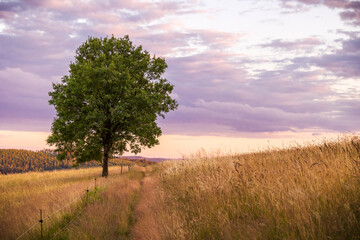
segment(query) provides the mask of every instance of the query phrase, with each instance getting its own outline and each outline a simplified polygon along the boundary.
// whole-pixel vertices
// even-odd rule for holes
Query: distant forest
[[[33,151],[14,149],[0,149],[0,174],[20,173],[32,171],[47,171],[65,169],[74,168],[75,161],[61,161],[57,160],[56,155],[57,154],[50,150]],[[110,164],[111,165],[130,164],[134,163],[140,165],[148,165],[154,163],[145,159],[132,159],[120,158],[118,159],[111,159]],[[98,162],[92,161],[82,164],[76,167],[94,167],[100,165]]]

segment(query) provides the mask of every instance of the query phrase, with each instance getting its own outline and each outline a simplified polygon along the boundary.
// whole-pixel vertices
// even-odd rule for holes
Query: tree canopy
[[[165,72],[167,65],[164,58],[152,56],[140,46],[134,46],[128,36],[117,38],[113,37],[98,38],[90,37],[76,50],[75,61],[70,63],[69,75],[63,76],[61,83],[53,84],[53,91],[49,92],[50,98],[49,103],[55,107],[57,114],[52,125],[52,133],[46,141],[51,145],[55,145],[60,160],[70,155],[79,163],[92,160],[102,161],[103,171],[102,175],[106,177],[108,173],[108,159],[114,154],[122,155],[126,150],[136,154],[140,152],[143,147],[151,147],[159,143],[158,138],[162,132],[156,121],[158,117],[164,118],[166,113],[177,108],[177,101],[170,96],[174,86],[162,76]]]

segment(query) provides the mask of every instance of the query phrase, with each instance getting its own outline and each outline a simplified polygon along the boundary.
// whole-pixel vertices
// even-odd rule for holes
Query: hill
[[[61,169],[67,169],[72,167],[72,163],[68,161],[58,161],[55,154],[51,152],[46,150],[42,151],[34,151],[14,149],[0,149],[0,170],[1,174],[15,173],[19,173],[31,171],[39,171]]]

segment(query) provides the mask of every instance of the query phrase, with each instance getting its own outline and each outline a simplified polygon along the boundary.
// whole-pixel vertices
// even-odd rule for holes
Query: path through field
[[[136,206],[134,213],[135,224],[132,228],[131,235],[131,239],[138,240],[154,240],[161,239],[161,224],[162,223],[158,222],[159,218],[157,218],[159,211],[160,205],[156,204],[160,197],[158,189],[159,187],[158,183],[158,179],[151,173],[147,173],[145,177],[141,182],[142,186],[142,190],[140,196],[139,202]]]
[[[131,229],[135,222],[134,215],[134,210],[138,201],[142,189],[141,184],[146,173],[146,168],[138,168],[119,178],[116,179],[103,190],[99,194],[98,198],[93,203],[89,204],[79,218],[74,221],[61,239],[67,238],[72,239],[127,239],[130,237]]]
[[[101,168],[78,170],[71,170],[4,175],[0,176],[0,189],[2,193],[0,199],[0,239],[41,239],[41,233],[44,239],[132,239],[131,228],[139,229],[137,221],[142,222],[135,215],[140,211],[136,209],[138,201],[142,204],[147,197],[143,190],[149,190],[148,182],[151,177],[153,169],[149,167],[134,166],[130,169],[124,167],[122,175],[120,167],[110,167],[110,175],[106,179],[100,177]],[[40,208],[42,212],[42,225],[39,221],[40,216]]]

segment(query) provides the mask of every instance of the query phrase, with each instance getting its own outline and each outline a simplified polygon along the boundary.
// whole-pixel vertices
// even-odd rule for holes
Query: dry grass
[[[93,203],[86,207],[86,211],[71,226],[67,232],[66,235],[68,239],[125,239],[129,237],[132,225],[134,224],[133,213],[135,206],[137,202],[140,190],[140,181],[144,175],[143,170],[142,172],[139,167],[122,178],[118,178],[108,185],[104,191],[100,192],[100,200]]]
[[[47,172],[36,172],[20,174],[0,175],[0,239],[15,239],[23,233],[27,229],[39,220],[39,210],[43,209],[43,216],[46,217],[52,214],[74,199],[80,199],[79,196],[84,195],[86,187],[94,188],[94,177],[97,177],[97,186],[105,185],[107,180],[101,178],[101,168],[88,168],[90,169],[66,170]],[[54,222],[64,212],[73,210],[71,205],[66,208],[48,221],[44,221],[44,224]],[[109,169],[110,175],[109,179],[116,178],[120,171],[120,167],[112,167]],[[124,171],[128,170],[125,167]]]
[[[157,178],[150,176],[146,176],[141,183],[143,187],[141,193],[139,202],[136,207],[134,214],[134,216],[136,223],[133,228],[131,234],[131,239],[138,240],[156,240],[160,239],[161,233],[163,231],[162,226],[167,225],[163,222],[158,222],[165,220],[160,217],[161,212],[158,208],[162,205],[158,205],[159,197],[164,197],[158,195],[159,191],[159,182]],[[161,206],[164,207],[164,205]]]
[[[210,156],[203,152],[181,161],[170,161],[155,167],[157,174],[152,174],[143,179],[144,175],[152,171],[151,167],[137,168],[121,177],[111,174],[108,182],[97,182],[104,185],[95,201],[87,205],[83,213],[60,235],[58,239],[245,239],[360,239],[360,139],[356,137],[344,137],[337,142],[325,142],[321,145],[309,145],[305,147],[294,147],[286,149],[270,149],[266,151],[248,154],[223,156],[217,155]],[[0,200],[0,239],[14,239],[38,219],[38,209],[43,208],[47,214],[53,212],[74,198],[88,186],[94,186],[93,177],[100,174],[100,169],[87,169],[45,173],[34,173],[0,176],[0,188],[2,192]]]
[[[360,140],[356,137],[345,137],[336,142],[324,142],[321,146],[310,145],[304,148],[296,147],[281,150],[275,149],[256,153],[226,156],[208,156],[204,152],[195,157],[180,161],[167,162],[159,173],[160,188],[156,191],[157,196],[150,200],[148,209],[142,210],[143,214],[152,210],[156,222],[161,225],[161,231],[154,231],[154,228],[149,229],[149,234],[160,235],[153,239],[360,239]],[[142,225],[150,224],[151,218],[147,222]],[[144,232],[143,237],[148,233]]]

